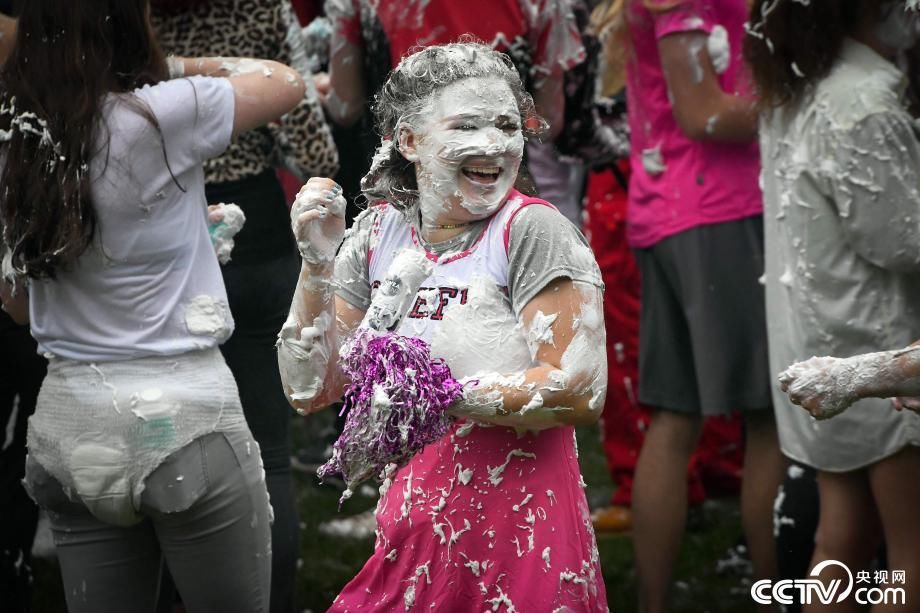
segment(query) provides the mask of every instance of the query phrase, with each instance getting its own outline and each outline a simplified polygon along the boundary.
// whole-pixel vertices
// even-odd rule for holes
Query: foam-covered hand
[[[503,396],[500,390],[491,386],[495,383],[506,382],[503,378],[493,374],[485,377],[465,378],[460,381],[462,394],[449,408],[448,412],[455,417],[470,418],[486,418],[507,415],[509,411],[505,411]]]
[[[220,264],[224,265],[230,260],[231,253],[234,247],[234,238],[241,230],[245,222],[245,215],[238,205],[220,203],[216,205],[208,205],[208,231]]]
[[[343,196],[341,187],[331,179],[314,177],[305,184],[296,197],[291,210],[292,229],[302,258],[306,262],[313,265],[332,263],[345,234],[345,215],[346,202]]]
[[[857,377],[852,364],[848,360],[830,357],[813,357],[805,361],[793,364],[778,376],[783,391],[787,392],[792,402],[801,406],[817,419],[825,419],[830,418],[844,411],[860,397],[854,392]]]

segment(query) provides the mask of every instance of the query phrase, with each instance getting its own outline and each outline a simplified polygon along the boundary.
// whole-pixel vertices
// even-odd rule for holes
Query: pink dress
[[[514,429],[467,422],[459,424],[384,481],[376,513],[378,527],[375,551],[358,575],[343,589],[329,611],[458,611],[607,611],[606,598],[596,545],[577,457],[574,428],[566,426],[518,435]],[[419,302],[414,310],[423,316],[406,322],[399,332],[424,337],[441,322],[447,309],[462,308],[466,296],[464,283],[476,275],[491,275],[500,288],[507,273],[507,230],[516,212],[525,206],[546,203],[514,193],[470,250],[437,266],[427,285],[443,289],[437,307],[426,310]],[[403,248],[418,244],[398,213],[391,210],[381,216],[378,232],[380,240],[370,256],[370,283],[385,273],[388,258]]]
[[[575,611],[607,611],[605,592],[589,513],[581,481],[572,427],[558,427],[518,438],[513,429],[501,427],[461,426],[427,448],[393,476],[377,507],[378,531],[374,554],[333,603],[330,611],[401,611],[434,609],[440,613],[493,610],[522,612],[566,610]]]

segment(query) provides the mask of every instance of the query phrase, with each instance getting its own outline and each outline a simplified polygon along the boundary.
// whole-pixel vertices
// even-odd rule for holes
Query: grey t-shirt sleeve
[[[372,207],[364,211],[356,217],[352,226],[346,234],[335,261],[333,281],[336,295],[355,307],[365,311],[369,308],[371,299],[371,290],[369,278],[368,257],[374,226],[381,212],[376,208]]]
[[[509,262],[508,271],[509,293],[515,314],[520,315],[524,307],[543,289],[551,282],[559,278],[566,278],[603,288],[600,272],[593,254],[583,234],[557,210],[537,204],[524,207],[514,218],[511,223],[508,248]]]

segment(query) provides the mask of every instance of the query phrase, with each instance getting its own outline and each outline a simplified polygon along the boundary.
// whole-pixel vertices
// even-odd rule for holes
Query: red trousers
[[[602,441],[610,472],[616,488],[612,501],[613,505],[631,506],[633,477],[638,457],[650,419],[650,408],[638,403],[638,334],[640,315],[640,275],[626,237],[627,192],[623,181],[628,182],[629,164],[623,160],[618,167],[620,178],[611,170],[590,173],[586,193],[584,230],[598,262],[606,288],[604,302],[609,380],[606,401],[601,420]],[[740,416],[707,417],[697,450],[691,458],[688,471],[688,491],[690,504],[700,504],[708,495],[736,495],[739,490],[743,451]]]

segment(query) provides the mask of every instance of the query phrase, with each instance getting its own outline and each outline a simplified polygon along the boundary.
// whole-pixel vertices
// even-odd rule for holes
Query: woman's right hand
[[[332,263],[345,234],[345,214],[346,202],[342,194],[342,188],[332,180],[327,178],[313,177],[303,186],[295,199],[291,211],[292,228],[301,256],[306,263],[313,265],[320,265]]]
[[[828,419],[844,411],[858,399],[858,395],[851,385],[855,379],[852,363],[844,359],[829,357],[813,357],[807,360],[793,364],[780,374],[778,378],[782,390],[788,394],[791,402],[800,406],[817,419]]]

